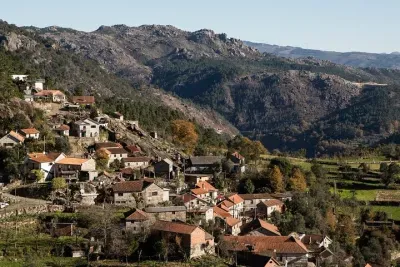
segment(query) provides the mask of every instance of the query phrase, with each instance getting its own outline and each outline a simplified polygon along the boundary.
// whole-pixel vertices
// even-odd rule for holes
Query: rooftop
[[[145,188],[154,183],[154,180],[150,179],[138,179],[140,180],[128,181],[117,183],[113,186],[113,189],[114,193],[121,193],[138,192],[142,192]]]
[[[125,220],[130,221],[145,221],[149,219],[147,214],[144,211],[137,209],[127,217],[126,218]]]
[[[89,160],[90,159],[78,158],[65,158],[63,159],[62,159],[56,162],[57,164],[68,165],[81,165]]]
[[[73,103],[86,104],[91,104],[95,103],[95,97],[93,96],[74,96],[72,97],[72,101]]]
[[[192,165],[213,165],[213,164],[221,161],[224,157],[222,156],[198,156],[196,157],[191,157],[190,160]]]
[[[119,144],[114,142],[97,142],[99,143],[95,143],[95,146],[96,150],[102,148],[119,148],[123,147]]]
[[[306,246],[299,240],[291,236],[224,236],[223,239],[226,243],[228,250],[235,251],[249,251],[249,245],[253,247],[253,253],[264,253],[268,254],[275,251],[280,254],[304,254],[308,253]]]
[[[196,186],[196,187],[204,189],[208,192],[211,191],[216,191],[216,188],[214,187],[209,183],[205,181],[201,181],[197,183]]]
[[[238,219],[233,217],[226,217],[225,220],[228,225],[232,227],[236,225],[242,221]]]
[[[243,233],[247,233],[257,229],[262,228],[268,230],[268,231],[273,233],[278,236],[280,236],[281,235],[278,228],[273,224],[272,224],[260,219],[256,219],[248,223],[243,226],[242,231]]]
[[[145,208],[145,211],[148,213],[154,213],[169,212],[182,211],[186,211],[186,207],[184,206],[167,206],[165,207],[149,207]]]
[[[20,131],[27,135],[30,134],[36,134],[40,132],[36,129],[34,128],[27,128],[25,129],[21,129]]]
[[[65,131],[70,130],[70,127],[67,125],[63,124],[58,127],[54,129],[57,129],[55,130]]]
[[[15,132],[15,131],[11,131],[10,130],[9,135],[14,138],[18,141],[20,142],[24,142],[25,138],[21,135]]]
[[[283,202],[277,199],[270,199],[265,201],[264,200],[263,204],[268,207],[276,206],[280,206],[284,204]]]
[[[153,230],[157,230],[160,231],[177,233],[184,234],[190,234],[197,228],[199,228],[197,226],[179,222],[173,222],[157,220],[155,223],[152,227]]]
[[[107,148],[105,149],[111,153],[109,154],[127,154],[128,152],[123,148]]]

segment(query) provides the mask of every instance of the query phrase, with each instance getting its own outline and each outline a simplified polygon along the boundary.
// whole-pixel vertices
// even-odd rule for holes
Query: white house
[[[25,138],[21,135],[15,132],[15,131],[11,131],[8,133],[0,139],[0,146],[8,148],[10,148],[23,143]]]
[[[37,129],[33,128],[25,128],[27,129],[23,129],[19,130],[20,134],[26,138],[37,139],[39,139],[40,135],[40,133]]]
[[[128,158],[128,151],[127,151],[123,148],[108,148],[104,149],[107,154],[108,154],[109,158],[108,165],[112,163],[116,160],[120,161],[126,160],[124,159]]]
[[[63,93],[59,90],[43,90],[34,94],[34,98],[39,100],[39,99],[50,102],[59,103],[63,103],[66,101],[66,97],[64,93]]]
[[[65,158],[65,155],[62,153],[43,153],[37,152],[39,153],[29,153],[25,159],[24,163],[25,171],[28,173],[32,171],[33,170],[41,170],[44,175],[44,179],[38,182],[43,182],[54,177],[55,177],[54,172],[55,162]]]
[[[237,194],[231,194],[231,195],[225,198],[225,200],[224,200],[219,203],[218,202],[218,207],[228,211],[234,218],[238,218],[242,216],[243,211],[244,207],[244,200]]]
[[[28,75],[11,75],[12,79],[12,80],[21,81],[26,81],[28,77]]]
[[[129,167],[134,168],[143,168],[148,167],[151,159],[148,157],[126,157],[128,158],[123,158],[122,161],[124,164],[124,166],[125,168]]]
[[[82,137],[98,137],[100,134],[100,124],[97,122],[93,120],[89,119],[83,119],[85,120],[80,120],[73,123],[72,126],[72,130],[75,136]]]

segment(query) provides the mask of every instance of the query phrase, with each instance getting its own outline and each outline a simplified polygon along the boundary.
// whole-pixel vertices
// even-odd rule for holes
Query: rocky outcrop
[[[10,51],[12,52],[16,51],[20,49],[33,50],[37,46],[37,42],[28,37],[11,32],[12,33],[10,33],[6,35],[0,35],[0,46],[4,47],[6,51]]]

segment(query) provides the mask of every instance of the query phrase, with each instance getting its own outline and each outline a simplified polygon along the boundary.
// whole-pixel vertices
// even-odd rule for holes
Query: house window
[[[173,211],[172,214],[175,215],[175,211]]]
[[[158,194],[158,192],[152,192],[152,196],[157,196]]]
[[[118,193],[118,196],[123,196],[123,193]]]
[[[122,157],[122,154],[120,154],[120,157]]]
[[[94,125],[92,125],[91,128],[96,128],[96,126]]]
[[[251,199],[250,204],[253,204],[253,200],[252,201]]]
[[[134,228],[132,229],[136,231],[136,227],[132,227]]]

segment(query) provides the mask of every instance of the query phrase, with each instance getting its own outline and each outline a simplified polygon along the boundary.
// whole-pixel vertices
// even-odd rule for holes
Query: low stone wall
[[[34,215],[44,213],[54,212],[59,211],[63,211],[64,207],[61,205],[36,205],[38,206],[33,206],[17,208],[16,209],[8,207],[0,210],[0,219],[9,218],[7,217],[22,215]]]

